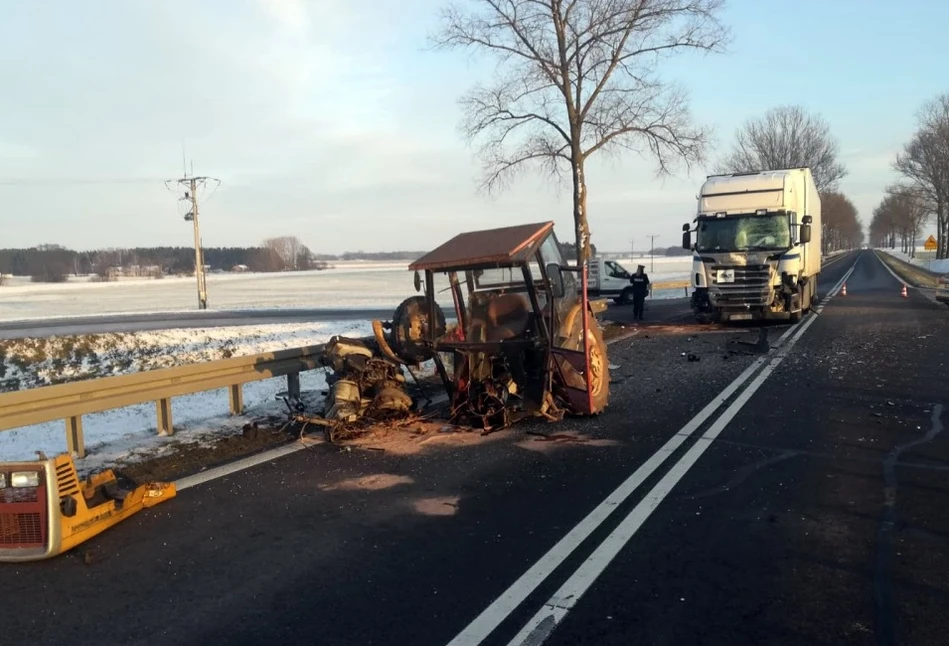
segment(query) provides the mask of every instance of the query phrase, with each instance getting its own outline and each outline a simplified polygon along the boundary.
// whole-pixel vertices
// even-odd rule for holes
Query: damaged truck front
[[[702,186],[698,200],[695,245],[691,240],[691,226],[683,224],[683,247],[694,251],[692,277],[692,308],[699,322],[773,319],[798,320],[816,301],[816,288],[821,265],[821,201],[809,168],[792,169],[710,176]]]

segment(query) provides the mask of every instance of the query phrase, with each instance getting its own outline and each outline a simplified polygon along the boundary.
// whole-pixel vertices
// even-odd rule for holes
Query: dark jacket
[[[650,281],[647,274],[644,271],[643,274],[634,273],[630,278],[630,283],[632,284],[633,294],[635,296],[645,297],[648,294]]]

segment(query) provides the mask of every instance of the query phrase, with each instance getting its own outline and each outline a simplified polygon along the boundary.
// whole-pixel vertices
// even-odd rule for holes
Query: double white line
[[[683,477],[778,366],[855,269],[856,263],[827,295],[813,313],[786,331],[775,344],[776,355],[758,358],[579,523],[572,529],[453,639],[448,646],[475,646],[480,644],[598,528],[624,502],[723,405],[757,373],[757,375],[688,450],[563,584],[541,607],[510,642],[508,646],[538,646],[542,644],[674,487]]]

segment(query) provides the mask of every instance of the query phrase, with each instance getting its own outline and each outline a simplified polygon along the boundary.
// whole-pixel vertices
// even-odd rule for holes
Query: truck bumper
[[[708,288],[696,288],[692,294],[691,305],[696,318],[701,320],[725,322],[738,321],[789,320],[792,315],[790,311],[773,311],[768,307],[759,303],[749,304],[733,301],[713,304]]]

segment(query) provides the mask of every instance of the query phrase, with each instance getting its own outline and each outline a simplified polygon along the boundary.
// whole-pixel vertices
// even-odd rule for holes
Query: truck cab
[[[683,225],[683,246],[694,251],[692,277],[692,309],[699,322],[773,319],[797,321],[815,302],[821,258],[820,247],[821,216],[820,199],[808,167],[748,173],[709,176],[700,191],[694,231],[697,236],[692,244],[690,224]]]

